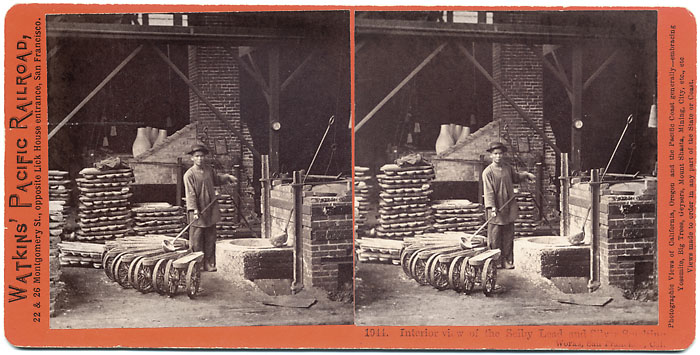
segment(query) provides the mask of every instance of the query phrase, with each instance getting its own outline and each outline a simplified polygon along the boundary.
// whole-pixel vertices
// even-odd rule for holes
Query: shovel
[[[278,247],[284,245],[287,240],[288,236],[288,227],[290,223],[294,210],[294,208],[292,208],[286,223],[284,231],[280,234],[276,236],[271,237],[270,241],[273,246]],[[310,172],[313,165],[326,137],[328,132],[330,128],[333,124],[336,116],[332,115],[329,120],[327,127],[318,146],[314,156],[307,171],[302,180],[302,185],[303,185]]]
[[[471,242],[474,237],[494,218],[512,201],[515,199],[516,195],[514,194],[511,198],[504,203],[497,211],[495,214],[494,214],[473,233],[470,236],[461,238],[460,243],[463,249],[472,249]]]
[[[181,237],[195,222],[199,220],[199,217],[194,219],[179,232],[174,239],[170,240],[163,240],[162,245],[164,251],[168,252],[172,252],[177,250],[175,245],[175,241]],[[200,211],[199,216],[203,213],[217,201],[217,198],[214,198],[204,209]]]

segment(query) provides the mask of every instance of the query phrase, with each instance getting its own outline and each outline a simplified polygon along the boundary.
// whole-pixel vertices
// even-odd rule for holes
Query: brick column
[[[525,44],[501,43],[494,43],[493,48],[492,66],[493,70],[492,75],[508,94],[546,134],[551,141],[556,142],[550,123],[545,124],[543,117],[543,64],[535,52],[543,50],[541,45],[533,46]],[[493,118],[500,122],[501,140],[509,147],[512,156],[517,156],[525,166],[520,167],[534,173],[535,165],[540,157],[544,157],[545,182],[555,177],[556,161],[555,152],[545,144],[543,140],[494,87],[493,92]],[[539,18],[537,13],[521,12],[494,13],[494,23],[533,24],[538,24]],[[552,184],[545,184],[543,194],[545,202],[545,212],[548,219],[557,214],[558,207],[556,203],[556,187]]]
[[[252,145],[253,141],[247,125],[241,120],[240,111],[240,85],[238,64],[234,57],[237,50],[233,48],[233,54],[223,47],[207,45],[188,46],[189,78],[201,91],[206,98],[227,118],[232,126],[241,132],[246,140]],[[253,155],[228,128],[225,124],[218,120],[213,112],[190,90],[190,122],[197,122],[197,139],[208,146],[213,156],[220,165],[216,167],[218,171],[230,173],[240,178],[238,190],[241,196],[241,208],[248,221],[255,221],[257,217],[257,207],[254,202],[254,193],[253,180],[254,168]]]
[[[352,208],[353,209],[351,198],[347,197],[305,197],[304,202],[302,230],[302,245],[304,265],[303,277],[305,286],[311,286],[324,289],[329,291],[336,290],[344,283],[352,280],[353,231]]]

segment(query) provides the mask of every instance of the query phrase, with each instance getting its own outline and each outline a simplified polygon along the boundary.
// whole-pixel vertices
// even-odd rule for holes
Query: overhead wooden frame
[[[260,153],[243,138],[242,134],[231,125],[222,114],[201,92],[174,63],[154,45],[161,43],[191,45],[211,44],[224,46],[233,56],[232,46],[264,46],[269,48],[269,59],[273,64],[269,69],[268,83],[249,53],[250,64],[236,55],[236,59],[245,72],[251,75],[260,88],[268,104],[270,123],[279,122],[279,111],[280,93],[299,77],[317,55],[319,51],[311,51],[298,67],[281,83],[279,76],[279,68],[280,44],[286,42],[297,43],[302,40],[309,39],[309,32],[286,28],[232,27],[227,28],[200,26],[158,26],[123,24],[50,22],[47,27],[47,38],[111,39],[133,41],[150,44],[156,52],[204,103],[214,112],[215,116],[229,128],[253,154],[256,159],[260,159]],[[143,43],[126,58],[71,111],[48,135],[50,140],[86,104],[142,50]],[[279,134],[270,128],[270,167],[273,174],[279,170]],[[60,47],[56,45],[49,54],[53,56]]]
[[[355,125],[354,132],[358,131],[392,98],[432,60],[439,53],[444,49],[448,42],[443,42],[436,48],[419,64],[390,92],[368,113],[364,117],[360,122]]]

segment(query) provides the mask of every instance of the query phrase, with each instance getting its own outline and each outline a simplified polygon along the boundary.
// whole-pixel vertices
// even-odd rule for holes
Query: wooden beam
[[[53,46],[49,52],[47,56],[47,59],[50,59],[60,50],[61,46],[60,44]]]
[[[87,23],[57,22],[48,22],[46,35],[50,38],[81,38],[116,39],[134,41],[166,42],[198,45],[209,44],[244,46],[256,46],[284,41],[299,41],[310,36],[322,36],[302,29],[281,28],[241,27],[227,27],[223,29],[219,27],[197,26],[136,26],[129,24],[109,24]]]
[[[270,98],[269,89],[267,84],[261,74],[256,72],[241,56],[236,55],[236,54],[231,47],[225,47],[229,53],[239,64],[254,80],[258,85],[263,95],[268,103],[269,105]]]
[[[620,51],[618,47],[610,56],[609,56],[585,82],[583,85],[583,90],[585,91],[598,76],[607,68],[618,55]]]
[[[269,136],[269,145],[270,169],[272,174],[280,172],[279,167],[279,147],[280,135],[278,130],[272,129],[273,124],[280,121],[280,66],[279,62],[280,58],[280,49],[276,45],[268,49],[268,67],[270,98],[268,107],[269,111],[269,124],[268,128]],[[286,129],[293,129],[293,126]]]
[[[555,76],[562,84],[564,87],[567,95],[570,101],[574,100],[571,93],[572,89],[571,85],[568,80],[565,73],[561,70],[558,70],[562,68],[557,68],[547,60],[546,56],[539,50],[534,45],[529,47],[540,59],[543,63]]]
[[[369,40],[361,40],[357,42],[355,46],[355,54],[356,54],[364,47],[365,47],[368,41]]]
[[[458,46],[463,55],[473,63],[476,67],[491,83],[494,87],[519,114],[524,119],[528,122],[532,129],[538,133],[546,144],[550,146],[558,155],[562,151],[549,139],[545,133],[529,116],[505,91],[500,85],[486,70],[469,52],[462,44],[458,44]]]
[[[143,49],[143,45],[140,45],[135,49],[114,69],[68,114],[48,135],[49,140],[83,107],[109,82]]]
[[[647,41],[656,39],[650,25],[640,24],[633,30],[619,27],[617,31],[612,31],[608,28],[603,28],[588,26],[560,26],[533,24],[508,24],[500,23],[496,24],[476,23],[446,23],[400,20],[356,18],[355,23],[355,35],[364,38],[368,36],[398,36],[421,37],[433,39],[438,38],[459,38],[471,41],[477,41],[511,43],[521,43],[525,42],[542,44],[579,43],[586,41],[598,42],[602,41],[623,42],[638,40]]]
[[[431,53],[415,68],[382,100],[356,125],[354,131],[356,132],[367,122],[399,91],[419,72],[441,51],[443,50],[447,43],[445,42],[439,46]]]
[[[573,47],[572,60],[572,84],[573,88],[572,115],[571,127],[572,131],[571,152],[571,161],[572,163],[571,170],[580,172],[582,168],[581,153],[582,131],[574,126],[576,121],[583,121],[582,107],[583,87],[582,73],[583,53],[582,47],[579,44]]]
[[[245,138],[240,131],[233,126],[225,117],[204,95],[174,63],[156,46],[152,45],[153,49],[162,60],[180,77],[199,99],[203,101],[208,108],[212,111],[217,119],[227,126],[230,131],[238,137],[242,144],[250,150],[256,159],[260,159],[260,154]]]
[[[307,67],[311,60],[318,52],[318,50],[313,50],[291,74],[287,78],[282,84],[281,87],[281,91],[284,91],[289,84]]]

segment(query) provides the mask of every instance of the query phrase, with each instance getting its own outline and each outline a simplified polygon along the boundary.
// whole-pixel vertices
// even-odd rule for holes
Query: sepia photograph
[[[54,14],[46,16],[48,105],[48,158],[50,230],[50,326],[54,329],[353,324],[352,158],[350,120],[350,11],[273,11],[263,12],[122,13]]]
[[[355,17],[355,142],[356,302],[356,325],[409,326],[658,325],[657,216],[657,13],[653,11],[357,11]],[[535,329],[520,332],[510,329],[507,336],[531,338]]]

